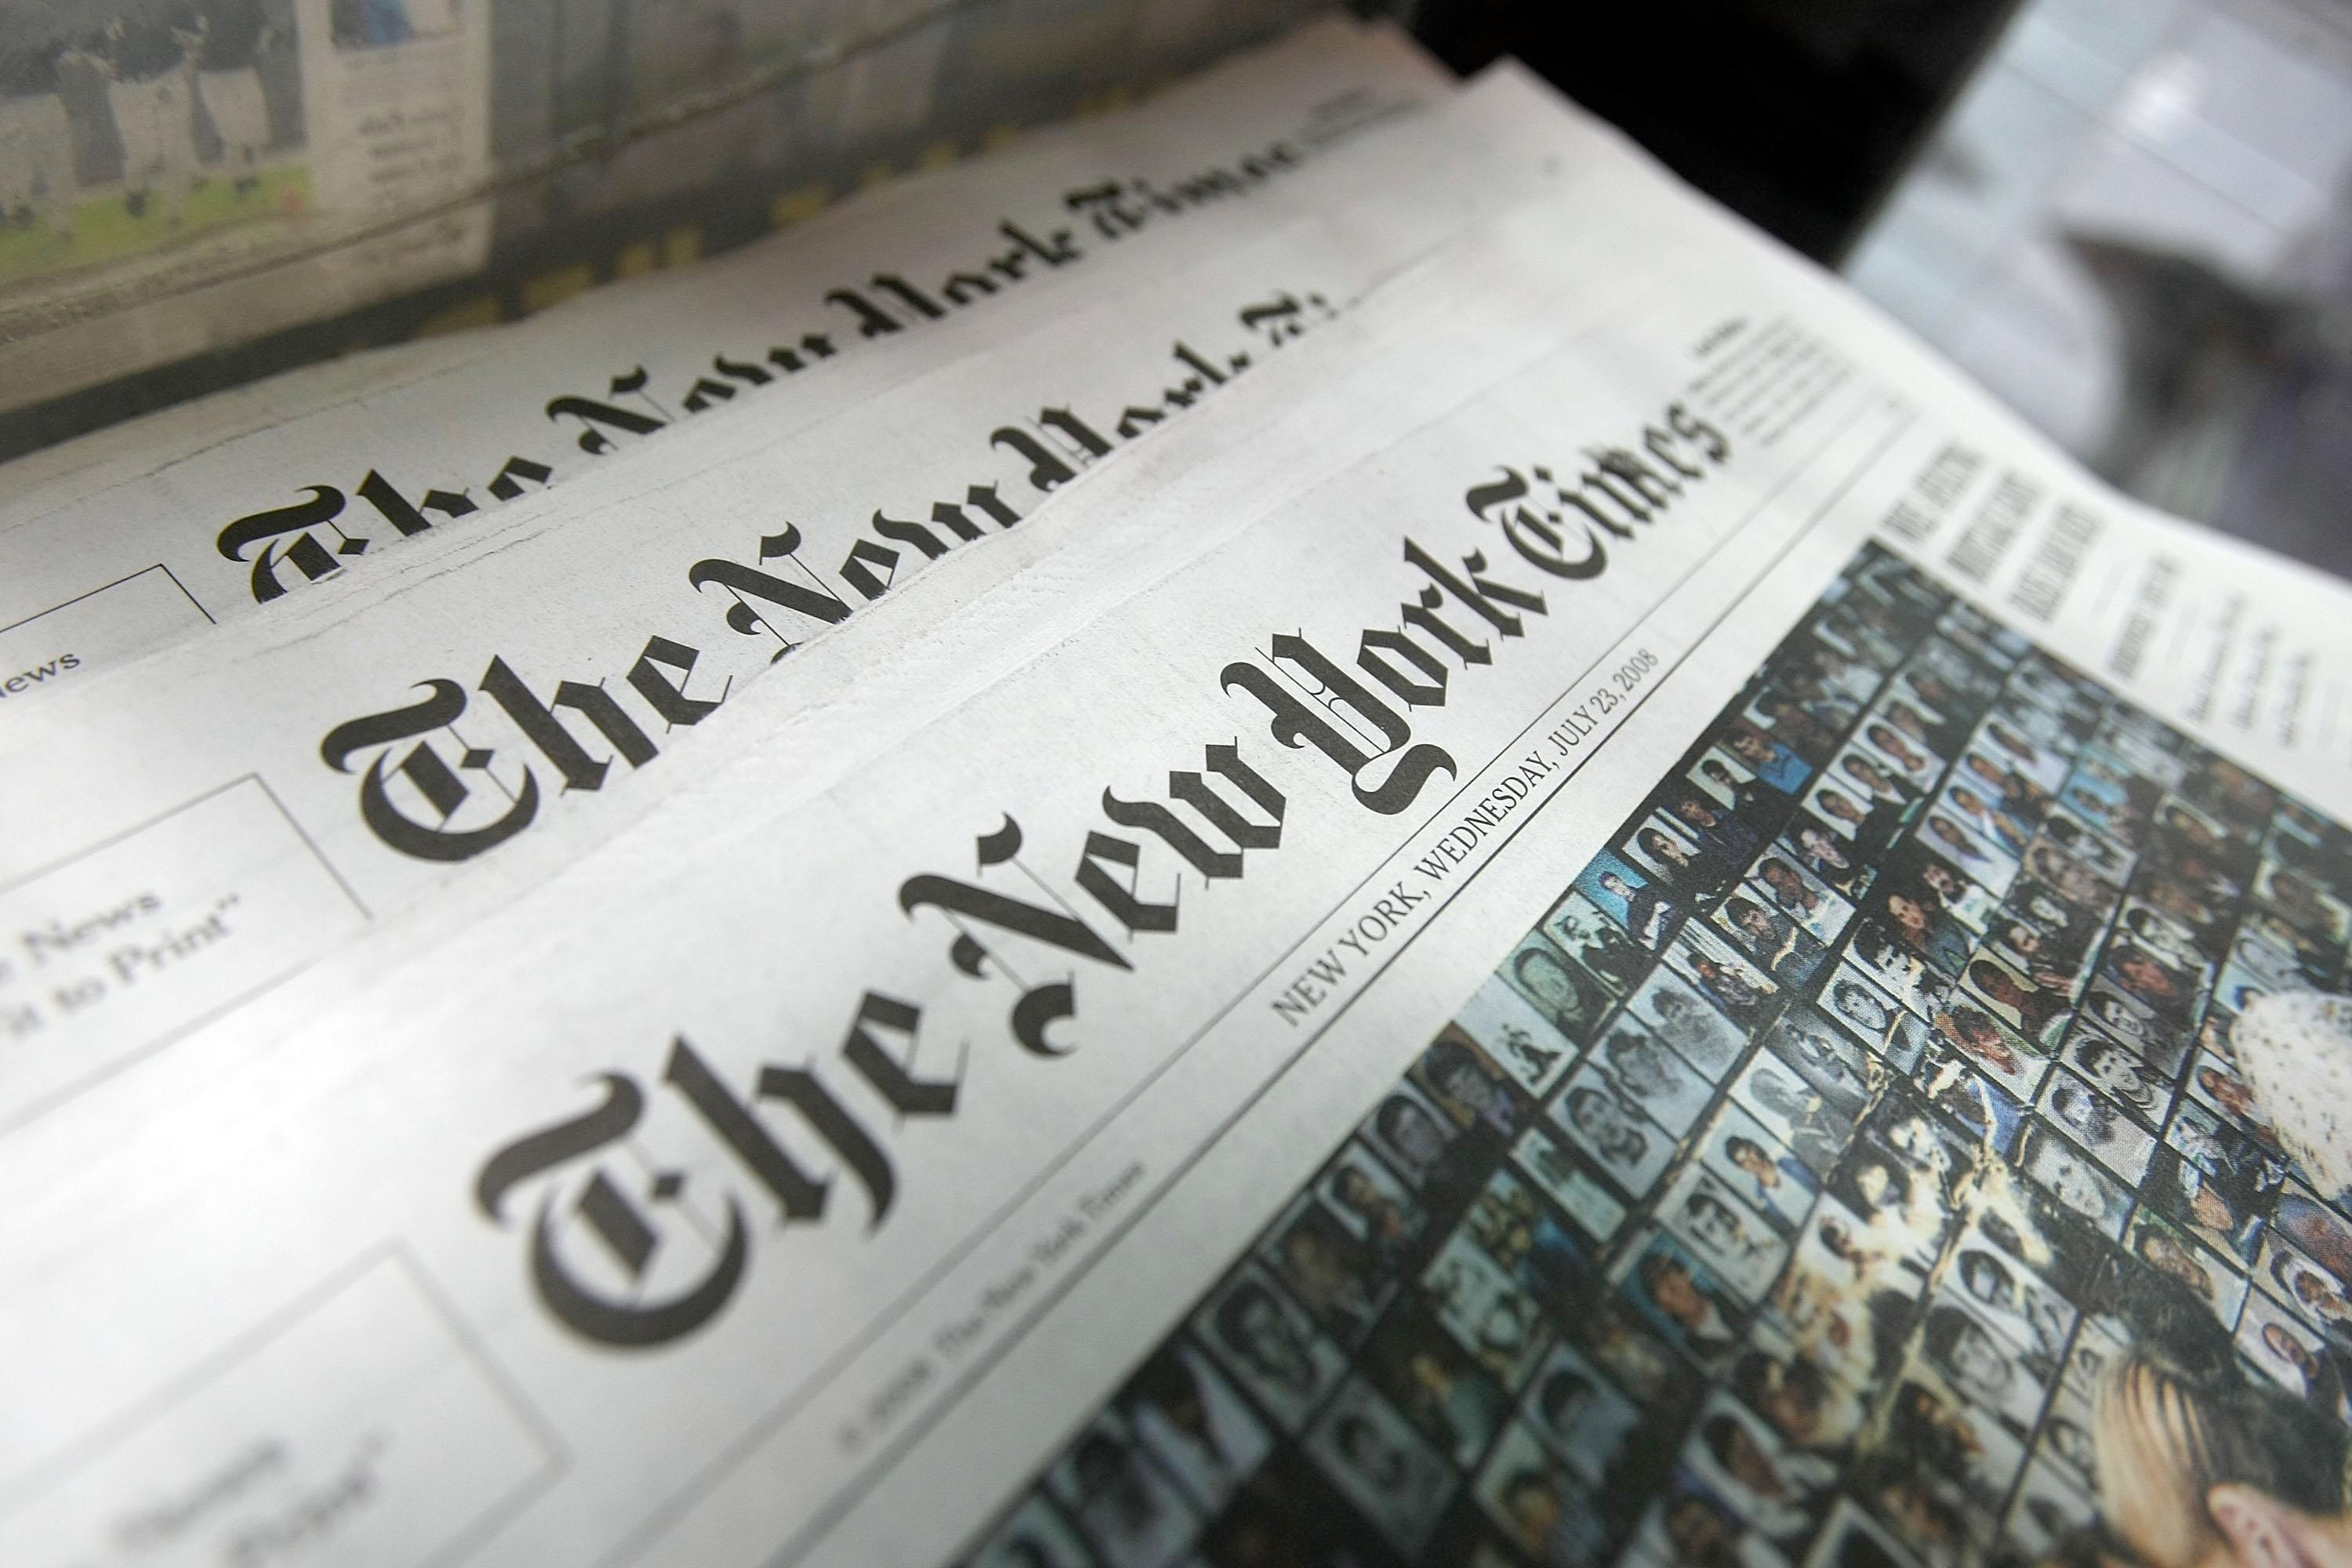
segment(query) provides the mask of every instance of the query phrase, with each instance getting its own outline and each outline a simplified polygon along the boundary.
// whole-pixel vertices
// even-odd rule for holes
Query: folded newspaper
[[[2352,596],[2339,584],[2142,509],[2103,488],[1832,281],[1681,189],[1617,139],[1508,70],[1446,97],[1400,56],[1330,31],[1285,46],[1303,97],[1255,109],[1284,124],[1345,88],[1407,103],[1165,240],[803,377],[779,376],[557,484],[420,530],[365,571],[306,571],[300,523],[237,542],[251,614],[123,637],[88,677],[0,710],[0,1178],[13,1195],[0,1333],[14,1352],[0,1445],[0,1561],[28,1563],[1875,1564],[2352,1563],[2352,1250],[2340,984],[2352,927]],[[226,413],[186,421],[184,458],[234,437],[265,489],[314,461],[388,462]],[[142,483],[124,450],[50,465],[5,550],[93,487]],[[541,345],[480,409],[448,378],[446,424],[485,421],[560,356]],[[1168,168],[1215,162],[1213,113],[1159,143]],[[566,313],[583,365],[610,352],[593,300]]]

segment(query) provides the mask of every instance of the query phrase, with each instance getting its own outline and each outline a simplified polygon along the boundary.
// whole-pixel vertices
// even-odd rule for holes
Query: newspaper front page
[[[866,635],[817,640],[689,746],[727,763],[477,921],[377,936],[341,1008],[135,1118],[98,1094],[0,1141],[20,1242],[0,1259],[0,1321],[22,1362],[0,1447],[0,1543],[32,1563],[330,1552],[337,1562],[1188,1563],[2207,1562],[2242,1540],[2326,1563],[2347,1527],[2341,1333],[2352,1244],[2323,1126],[2235,1026],[2274,994],[2336,984],[2347,936],[2345,591],[2276,561],[2144,514],[2094,483],[1822,279],[1656,180],[1488,219],[1159,440],[876,606]]]
[[[1132,278],[1313,209],[1317,162],[1448,95],[1435,68],[1392,31],[1325,23],[1222,68],[1137,112],[1060,131],[999,160],[903,185],[711,266],[602,292],[512,328],[403,353],[395,377],[338,393],[343,372],[308,373],[297,382],[318,404],[253,429],[192,428],[174,460],[159,460],[154,438],[194,416],[163,416],[117,461],[56,475],[46,458],[0,470],[0,721],[133,654],[302,599],[324,584],[383,574],[386,558],[477,532],[519,503],[670,433],[758,405],[836,409],[950,351],[938,340],[1015,331],[998,316],[1056,309],[1038,300],[1108,269]],[[1448,146],[1457,164],[1417,192],[1408,160],[1394,199],[1436,211],[1443,184],[1463,181],[1478,132],[1465,123]],[[76,447],[126,451],[103,436]]]
[[[1311,216],[1265,233],[1241,213],[1192,231],[1209,250],[1174,277],[1107,265],[1092,306],[1061,294],[1027,305],[1033,330],[920,374],[885,348],[837,373],[896,391],[824,417],[820,382],[677,436],[621,464],[349,583],[44,699],[0,731],[0,796],[37,814],[43,829],[0,844],[8,918],[35,924],[131,901],[115,938],[167,945],[193,925],[220,933],[201,960],[126,983],[90,971],[89,958],[30,964],[0,976],[14,1049],[0,1078],[0,1127],[44,1113],[199,1029],[245,1038],[248,1011],[297,975],[403,905],[475,876],[520,876],[600,839],[709,765],[679,752],[692,736],[732,728],[732,703],[772,668],[795,684],[808,647],[837,633],[857,636],[874,609],[957,553],[1001,550],[1041,506],[1168,433],[1335,321],[1343,305],[1513,188],[1609,191],[1647,175],[1613,142],[1584,129],[1523,79],[1507,74],[1469,92],[1407,142],[1386,135],[1299,176]],[[1469,131],[1500,118],[1528,122],[1516,160]],[[905,350],[929,358],[956,338],[1006,325],[1003,314]],[[133,1091],[168,1100],[190,1060]],[[1446,196],[1447,185],[1483,166],[1482,197]],[[803,428],[769,415],[794,398]]]

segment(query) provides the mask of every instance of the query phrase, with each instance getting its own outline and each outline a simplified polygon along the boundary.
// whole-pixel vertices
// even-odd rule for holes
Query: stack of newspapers
[[[880,190],[723,259],[594,292],[514,326],[318,367],[19,460],[0,485],[0,1563],[50,1565],[1268,1565],[2340,1564],[2352,1560],[2352,1038],[2335,1003],[2352,930],[2352,595],[2340,584],[2147,510],[2099,484],[1823,273],[1723,214],[1515,67],[1456,84],[1393,32],[1329,21],[1104,117]]]

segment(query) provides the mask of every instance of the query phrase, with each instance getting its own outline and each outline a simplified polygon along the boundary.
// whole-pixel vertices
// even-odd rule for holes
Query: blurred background
[[[998,146],[1027,126],[1112,108],[1328,7],[1312,0],[0,0],[0,457],[17,454],[198,395],[340,353],[516,319],[605,281],[692,262],[802,220],[851,192]],[[1515,54],[1711,195],[1850,280],[2089,464],[2137,496],[2349,574],[2352,535],[2336,519],[2352,476],[2352,0],[1361,0],[1352,10],[1397,20],[1457,71]]]

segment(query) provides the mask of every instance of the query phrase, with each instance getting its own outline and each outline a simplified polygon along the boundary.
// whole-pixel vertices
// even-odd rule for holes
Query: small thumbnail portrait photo
[[[1827,959],[1826,947],[1811,931],[1780,911],[1769,893],[1755,884],[1744,884],[1725,896],[1710,918],[1733,946],[1780,984],[1808,987]]]
[[[1548,1112],[1568,1139],[1628,1194],[1637,1197],[1646,1194],[1674,1155],[1675,1139],[1666,1130],[1649,1120],[1599,1068],[1588,1065],[1572,1078]]]
[[[1665,1232],[1654,1232],[1645,1245],[1632,1252],[1621,1288],[1630,1302],[1662,1332],[1702,1365],[1718,1365],[1738,1347],[1747,1316],[1735,1293],[1727,1289],[1687,1247]]]
[[[1898,1073],[1908,1074],[1915,1070],[1930,1035],[1928,1024],[1905,1009],[1859,966],[1843,963],[1821,993],[1824,1009],[1833,1021]]]
[[[1695,837],[1659,813],[1654,813],[1615,848],[1619,856],[1640,870],[1660,878],[1695,898],[1721,887],[1731,876],[1736,863],[1721,858]]]
[[[2124,1181],[2136,1186],[2145,1175],[2155,1143],[2153,1136],[2126,1116],[2116,1104],[2063,1067],[2050,1075],[2038,1105],[2042,1116]]]
[[[1515,1163],[1528,1180],[1552,1198],[1580,1229],[1596,1243],[1605,1243],[1613,1237],[1626,1216],[1626,1207],[1601,1180],[1588,1161],[1574,1152],[1565,1141],[1540,1123],[1526,1132],[1512,1152]]]
[[[1561,1037],[1580,1042],[1608,1011],[1611,997],[1597,981],[1582,972],[1540,931],[1528,933],[1496,971]]]
[[[2021,1352],[1948,1296],[1940,1296],[1929,1308],[1924,1322],[1920,1353],[1940,1379],[1971,1405],[1993,1415],[2017,1434],[2031,1430],[2044,1401],[2048,1385],[2023,1364]]]
[[[1351,1378],[1340,1390],[1308,1436],[1306,1447],[1327,1475],[1397,1549],[1409,1554],[1422,1548],[1454,1491],[1454,1476],[1449,1464],[1387,1401],[1362,1381]]]
[[[1791,815],[1776,847],[1833,891],[1849,898],[1858,896],[1873,879],[1873,863],[1855,847],[1846,837],[1810,813],[1801,811]]]
[[[1841,1114],[1858,1115],[1885,1074],[1885,1069],[1815,1007],[1800,1004],[1791,1005],[1768,1033],[1765,1043],[1804,1083]]]
[[[2234,1267],[2153,1212],[2143,1208],[2134,1218],[2126,1243],[2133,1257],[2147,1267],[2188,1287],[2211,1311],[2215,1321],[2225,1329],[2235,1326],[2249,1289],[2247,1279]]]
[[[1609,1076],[1623,1097],[1641,1104],[1647,1114],[1678,1136],[1687,1131],[1713,1098],[1714,1085],[1631,1015],[1621,1015],[1598,1041],[1589,1060]]]
[[[1897,942],[1883,929],[1869,921],[1856,923],[1850,937],[1848,958],[1906,1009],[1924,1018],[1933,1016],[1950,989],[1950,982],[1916,952]]]
[[[1507,1413],[1510,1395],[1430,1315],[1424,1304],[1411,1300],[1387,1317],[1362,1353],[1361,1372],[1434,1446],[1459,1465],[1467,1466],[1484,1450]]]
[[[2111,1238],[2119,1238],[2125,1217],[2131,1205],[2131,1194],[2093,1159],[2045,1123],[2038,1122],[2028,1130],[2022,1144],[2023,1164],[2029,1175],[2059,1202]]]
[[[1164,1347],[1134,1375],[1118,1400],[1135,1435],[1199,1501],[1209,1508],[1220,1507],[1242,1480],[1254,1472],[1271,1448],[1273,1440],[1239,1393],[1201,1352],[1181,1340]]]
[[[1224,1366],[1285,1426],[1294,1431],[1343,1373],[1345,1362],[1339,1349],[1318,1332],[1305,1310],[1295,1303],[1254,1263],[1237,1269],[1201,1310],[1194,1328]]]
[[[1417,1188],[1425,1184],[1432,1170],[1444,1155],[1458,1134],[1454,1122],[1412,1087],[1401,1084],[1383,1098],[1365,1121],[1360,1131],[1392,1169]]]
[[[1545,917],[1541,929],[1572,959],[1599,980],[1605,988],[1621,996],[1636,984],[1650,966],[1649,954],[1582,892],[1570,892]]]
[[[1732,1097],[1802,1163],[1818,1175],[1826,1176],[1843,1152],[1852,1134],[1858,1108],[1831,1100],[1797,1074],[1794,1068],[1770,1051],[1761,1051],[1733,1083]]]
[[[1694,985],[1671,969],[1661,966],[1628,1003],[1628,1011],[1711,1081],[1719,1081],[1746,1044],[1746,1033],[1705,999]]]
[[[1802,1544],[1835,1495],[1837,1467],[1818,1456],[1789,1448],[1770,1427],[1727,1395],[1718,1393],[1706,1403],[1683,1455],[1683,1461],[1717,1497],[1727,1502],[1759,1534],[1793,1549]]]
[[[1658,1212],[1664,1222],[1712,1274],[1748,1304],[1760,1300],[1788,1257],[1789,1244],[1782,1236],[1702,1164],[1691,1164],[1670,1189]]]
[[[1708,1171],[1749,1205],[1786,1233],[1801,1226],[1820,1191],[1819,1179],[1737,1102],[1727,1100],[1700,1142],[1701,1159]]]
[[[1515,1421],[1505,1432],[1476,1481],[1477,1497],[1489,1516],[1520,1549],[1547,1568],[1582,1568],[1598,1560],[1605,1541],[1605,1531],[1594,1508],[1591,1493],[1526,1426]]]
[[[1079,1436],[1048,1475],[1048,1488],[1075,1517],[1106,1562],[1126,1568],[1158,1568],[1171,1562],[1188,1544],[1198,1527],[1197,1516],[1180,1488],[1148,1455],[1116,1412],[1105,1412]]]
[[[1438,1035],[1411,1071],[1410,1078],[1457,1127],[1466,1129],[1481,1125],[1506,1139],[1515,1133],[1522,1116],[1523,1102],[1515,1093],[1503,1071],[1455,1025],[1449,1025]]]
[[[1688,899],[1657,875],[1638,871],[1616,855],[1605,852],[1595,856],[1575,879],[1575,888],[1596,908],[1621,925],[1643,949],[1657,950],[1690,907]]]
[[[2021,1352],[2027,1363],[2045,1380],[2060,1367],[2075,1316],[2074,1309],[2030,1270],[1976,1232],[1962,1240],[1949,1279],[1955,1292],[1984,1321]]]
[[[1825,942],[1834,942],[1853,916],[1853,908],[1846,899],[1832,889],[1787,849],[1778,845],[1758,856],[1748,879],[1759,889],[1771,907]]]
[[[2352,1297],[2348,1297],[2340,1280],[2273,1235],[2264,1245],[2260,1268],[2264,1288],[2316,1328],[2340,1337],[2352,1338]]]
[[[2063,1055],[2064,1064],[2141,1125],[2152,1129],[2162,1124],[2173,1097],[2170,1083],[2112,1036],[2085,1021],[2080,1021],[2069,1032]]]
[[[1686,981],[1745,1034],[1759,1025],[1780,985],[1752,963],[1718,931],[1700,921],[1685,926],[1664,954],[1665,964]]]
[[[1527,1423],[1577,1476],[1597,1488],[1615,1465],[1641,1418],[1640,1409],[1588,1361],[1565,1344],[1556,1347],[1528,1384],[1522,1413]]]
[[[1384,1270],[1392,1268],[1408,1252],[1425,1222],[1421,1205],[1402,1180],[1361,1140],[1351,1140],[1326,1170],[1317,1188],[1319,1197],[1346,1228],[1379,1259]]]
[[[1349,1233],[1340,1219],[1311,1194],[1302,1194],[1260,1244],[1260,1256],[1328,1332],[1343,1344],[1352,1344],[1369,1331],[1390,1293],[1371,1249]]]
[[[2237,1344],[2241,1353],[2285,1390],[2341,1418],[2347,1396],[2344,1352],[2263,1292],[2256,1291],[2248,1297],[2237,1331]]]
[[[1424,1298],[1441,1323],[1504,1387],[1517,1387],[1548,1338],[1538,1304],[1512,1274],[1500,1266],[1469,1237],[1457,1230],[1424,1271],[1421,1283]]]

